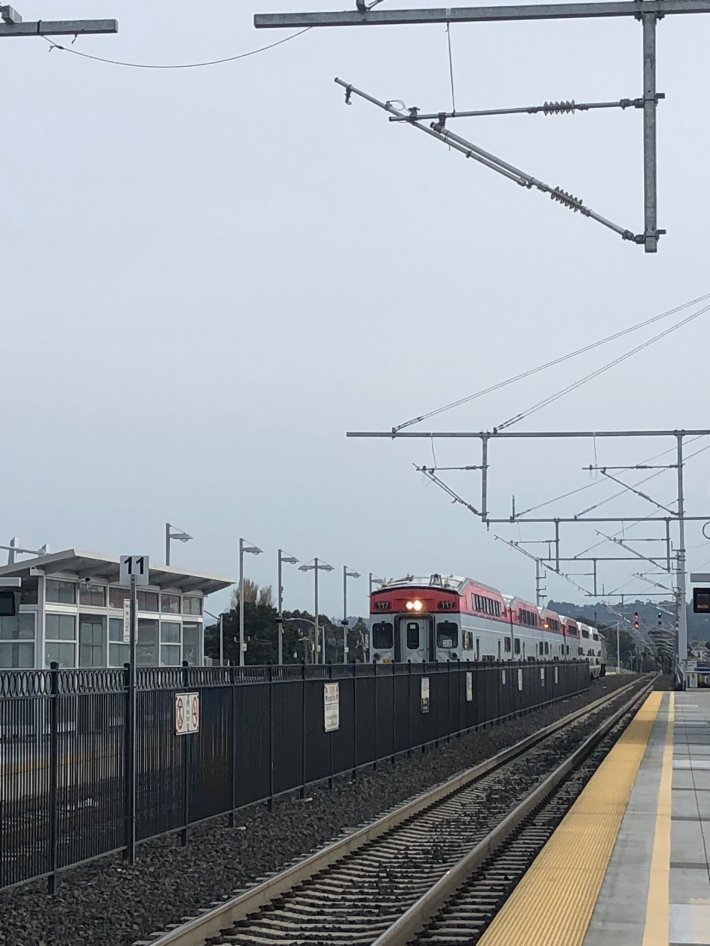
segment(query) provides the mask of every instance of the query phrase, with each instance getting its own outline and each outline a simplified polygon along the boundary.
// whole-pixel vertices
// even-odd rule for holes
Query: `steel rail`
[[[445,874],[384,933],[373,942],[372,946],[405,946],[436,914],[469,877],[503,842],[507,840],[540,805],[548,799],[567,777],[589,754],[623,716],[627,713],[649,693],[653,685],[652,680],[606,720],[561,764],[473,849]]]
[[[427,810],[511,761],[523,755],[529,750],[572,723],[593,713],[621,695],[636,687],[635,681],[581,708],[446,781],[404,803],[362,828],[350,833],[265,880],[242,891],[232,898],[196,916],[151,940],[140,940],[153,946],[202,946],[208,940],[313,877],[319,872],[385,834],[409,819]],[[635,694],[631,702],[635,702],[653,686],[652,680]]]

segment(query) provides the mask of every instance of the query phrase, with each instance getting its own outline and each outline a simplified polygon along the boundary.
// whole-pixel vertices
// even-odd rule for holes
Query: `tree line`
[[[244,580],[244,635],[246,644],[245,663],[249,665],[277,664],[278,660],[279,613],[275,605],[272,585],[260,586],[254,581]],[[283,612],[283,663],[315,662],[314,638],[314,615],[307,611],[293,610]],[[239,588],[232,592],[229,611],[223,614],[224,659],[232,665],[239,665]],[[343,663],[343,626],[326,615],[318,614],[319,634],[325,630],[326,662]],[[363,662],[366,656],[367,624],[361,617],[347,628],[349,662]],[[220,641],[219,622],[205,626],[205,654],[216,661],[219,659]]]

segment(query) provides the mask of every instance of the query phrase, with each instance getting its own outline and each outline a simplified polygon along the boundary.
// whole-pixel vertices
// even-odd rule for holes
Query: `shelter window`
[[[47,640],[55,641],[64,640],[76,641],[76,620],[74,615],[70,614],[57,614],[47,613],[45,620],[45,636]]]
[[[192,665],[197,665],[200,663],[199,640],[199,625],[195,623],[185,623],[183,626],[183,660]]]
[[[393,624],[390,622],[376,622],[372,628],[372,644],[375,649],[392,649],[393,645]]]
[[[157,666],[159,662],[158,649],[158,644],[159,628],[157,620],[147,619],[139,619],[138,624],[138,631],[136,647],[136,664],[142,666]]]
[[[30,668],[34,666],[35,615],[31,611],[13,616],[0,618],[0,668],[10,669],[19,668]]]
[[[175,594],[161,593],[161,612],[171,614],[180,614],[180,608],[181,602],[180,595]]]
[[[437,647],[444,649],[455,649],[458,645],[458,626],[454,622],[440,621],[437,626]]]
[[[38,578],[23,578],[22,580],[20,602],[24,605],[36,605],[38,602]]]
[[[105,617],[96,615],[79,615],[79,667],[100,667],[105,666]]]
[[[183,614],[198,615],[202,614],[202,598],[195,596],[184,596],[183,601]]]
[[[52,661],[56,661],[60,668],[73,668],[76,664],[76,647],[75,643],[59,643],[47,642],[45,646],[45,663],[48,667]]]
[[[124,641],[123,630],[123,618],[109,618],[109,666],[122,666],[130,661],[130,645]]]
[[[76,583],[67,581],[47,579],[46,584],[46,600],[53,603],[72,604],[76,604]]]
[[[127,589],[115,587],[109,587],[109,607],[123,610],[125,600],[130,598],[130,591]]]
[[[159,596],[157,592],[145,591],[138,591],[137,595],[138,611],[157,612],[159,609]]]
[[[79,590],[79,604],[87,606],[106,607],[106,587],[102,585],[89,583],[80,585]]]

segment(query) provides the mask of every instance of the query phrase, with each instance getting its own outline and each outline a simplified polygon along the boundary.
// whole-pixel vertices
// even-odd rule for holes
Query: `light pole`
[[[284,563],[289,564],[297,564],[299,560],[293,556],[284,554],[282,549],[278,548],[277,583],[277,600],[278,622],[278,665],[283,665],[283,597],[282,574],[282,566]]]
[[[348,569],[347,565],[343,565],[343,649],[343,663],[347,664],[348,644],[347,594],[347,579],[352,577],[356,579],[360,577],[360,573]]]
[[[187,533],[178,529],[168,522],[165,523],[165,563],[168,567],[170,564],[170,544],[171,540],[186,542],[190,541],[193,537]]]
[[[381,585],[384,583],[384,579],[374,577],[373,572],[369,572],[368,578],[369,582],[369,595],[371,596],[373,592],[373,588],[375,584]]]
[[[223,666],[224,660],[224,614],[217,615],[203,608],[204,613],[219,621],[219,658],[220,666]]]
[[[371,605],[371,601],[374,585],[378,585],[382,586],[385,582],[385,579],[374,577],[373,573],[369,572],[368,578],[369,582],[368,609],[368,647],[362,649],[368,652],[364,655],[369,661],[370,649],[370,643],[369,636],[371,632],[370,619]]]
[[[300,566],[298,570],[306,572],[312,570],[314,571],[314,598],[315,596],[314,632],[315,646],[318,647],[319,612],[318,595],[318,575],[319,571],[332,571],[333,567],[327,563],[321,562],[317,557],[313,559],[313,564],[305,564]],[[322,647],[322,657],[321,662],[325,664],[325,629],[323,629],[321,645]]]
[[[261,549],[253,545],[246,544],[246,540],[240,537],[239,542],[239,667],[244,666],[245,660],[244,614],[244,554],[247,553],[257,555],[262,553]]]
[[[299,622],[308,624],[315,628],[315,623],[308,618],[300,617],[290,617],[283,623],[289,623],[298,624]],[[310,643],[311,645],[310,636],[310,632],[308,632],[308,637],[305,639],[310,647]],[[308,662],[305,658],[308,652],[306,647],[304,650],[304,662]],[[294,654],[294,658],[298,655]],[[314,649],[314,655],[315,653],[315,647]]]

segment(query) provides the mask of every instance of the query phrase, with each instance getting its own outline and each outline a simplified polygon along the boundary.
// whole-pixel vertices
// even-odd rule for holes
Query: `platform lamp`
[[[314,571],[314,593],[315,601],[314,640],[317,649],[318,643],[319,617],[318,612],[319,608],[318,599],[318,575],[319,571],[333,571],[333,566],[321,561],[316,557],[311,564],[300,565],[299,570],[305,572],[312,570]],[[325,630],[323,627],[321,640],[322,652],[321,663],[325,664]]]
[[[369,582],[368,607],[368,620],[370,616],[371,604],[371,598],[375,584],[381,586],[385,583],[385,579],[374,576],[373,572],[369,572],[368,578]],[[369,659],[369,638],[368,640],[368,647],[363,649],[367,651],[367,655],[366,659]]]
[[[187,533],[179,529],[168,522],[165,523],[165,562],[166,566],[170,566],[170,542],[173,541],[187,542],[193,539],[193,537]]]
[[[243,668],[245,661],[245,652],[246,648],[245,644],[244,627],[244,553],[257,555],[262,554],[262,550],[258,547],[254,545],[248,545],[246,540],[240,537],[239,542],[239,666]]]
[[[279,548],[277,560],[277,607],[278,615],[277,619],[278,627],[278,665],[283,665],[283,600],[282,567],[283,564],[297,564],[299,560],[292,555],[284,554],[283,550]]]

